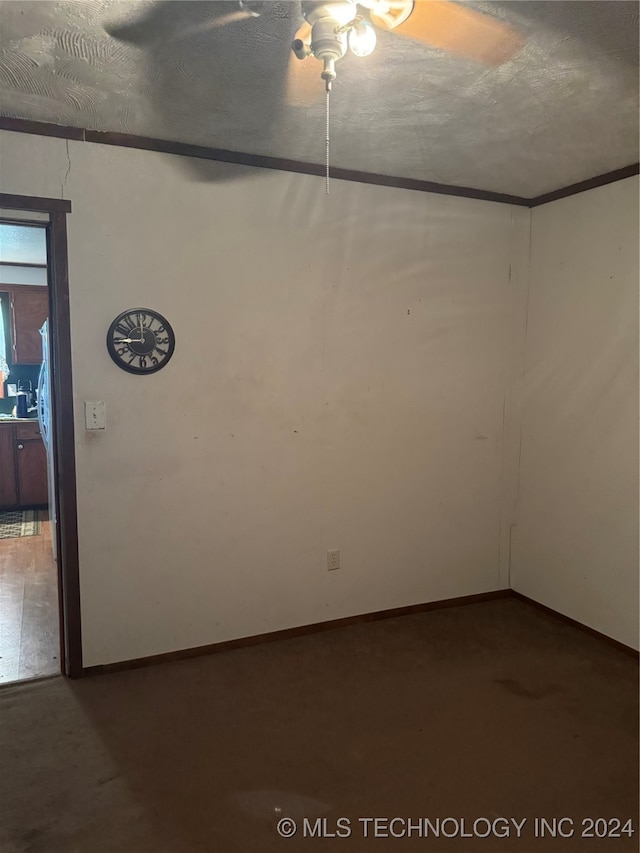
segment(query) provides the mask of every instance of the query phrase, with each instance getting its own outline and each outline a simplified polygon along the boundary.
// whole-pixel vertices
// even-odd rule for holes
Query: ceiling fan
[[[226,43],[225,30],[234,30],[234,38],[259,38],[264,20],[266,41],[274,60],[273,71],[276,85],[264,86],[265,103],[285,102],[292,106],[307,107],[327,97],[327,161],[328,157],[328,95],[336,76],[336,65],[349,50],[357,56],[365,56],[374,49],[378,32],[382,41],[397,36],[489,66],[497,66],[511,59],[525,43],[523,36],[508,23],[452,0],[302,0],[295,2],[260,0],[216,0],[212,2],[171,2],[160,0],[147,5],[141,14],[104,26],[110,36],[145,50],[151,62],[170,45],[173,64],[177,56],[211,56],[214,62],[220,63],[221,46]],[[226,62],[236,62],[238,74],[229,72],[228,81],[241,76],[247,65],[247,58],[239,51],[228,51]],[[239,102],[229,96],[230,116],[238,116],[238,127],[244,129],[248,120]],[[211,164],[189,159],[187,170],[208,175],[202,180],[210,180]],[[301,12],[304,22],[298,30],[283,31]],[[171,61],[160,66],[168,76],[173,66]],[[278,109],[265,110],[273,121],[277,117]],[[208,90],[214,96],[220,87]],[[207,49],[208,33],[212,41]]]
[[[321,76],[328,92],[336,76],[335,64],[345,55],[348,48],[357,56],[368,56],[376,46],[376,28],[388,31],[406,38],[492,66],[497,66],[513,57],[524,44],[524,39],[517,31],[503,22],[448,0],[343,0],[302,0],[301,7],[305,22],[296,35],[292,47],[294,56],[300,61],[312,56],[322,62]],[[290,62],[289,75],[295,77],[295,62]]]
[[[490,66],[497,66],[511,59],[522,47],[525,41],[522,35],[507,23],[451,0],[299,0],[304,22],[294,37],[287,70],[287,101],[304,106],[322,95],[322,89],[310,84],[318,79],[318,64],[299,60],[314,58],[322,63],[320,74],[328,90],[336,76],[335,65],[349,49],[357,56],[367,56],[376,46],[376,30],[384,31]],[[136,20],[105,27],[109,34],[118,39],[142,46],[161,40],[180,40],[229,25],[240,25],[274,11],[280,4],[254,0],[236,0],[232,2],[217,2],[212,3],[155,3]],[[194,7],[202,11],[192,17]]]

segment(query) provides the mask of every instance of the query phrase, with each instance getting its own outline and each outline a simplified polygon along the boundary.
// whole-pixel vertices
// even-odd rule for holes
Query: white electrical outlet
[[[340,569],[340,553],[338,549],[333,550],[329,550],[327,553],[327,567],[329,571],[332,571]]]

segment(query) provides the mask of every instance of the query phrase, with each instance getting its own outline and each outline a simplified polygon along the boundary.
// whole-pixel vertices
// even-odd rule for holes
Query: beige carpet
[[[432,851],[436,853],[607,852],[638,851],[638,685],[635,659],[518,601],[507,599],[366,624],[151,668],[71,682],[59,678],[0,690],[1,785],[0,848],[4,853],[266,853],[273,851]],[[583,818],[633,819],[634,837],[582,839]],[[572,819],[574,836],[556,839],[535,837],[535,817]],[[424,837],[424,818],[441,821],[449,837]],[[297,822],[295,838],[280,838],[275,827],[284,816]],[[306,817],[308,829],[325,834],[350,828],[350,837],[303,837]],[[498,818],[514,818],[523,827],[519,838],[512,823],[507,838]],[[394,824],[361,822],[373,818],[400,818]],[[493,832],[487,839],[474,836],[474,822],[481,835],[490,824]]]

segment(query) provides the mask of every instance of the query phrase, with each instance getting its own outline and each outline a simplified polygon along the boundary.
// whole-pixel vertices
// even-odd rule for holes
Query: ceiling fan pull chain
[[[326,96],[326,194],[329,194],[329,177],[330,137],[329,129],[330,111],[330,89],[327,87]]]

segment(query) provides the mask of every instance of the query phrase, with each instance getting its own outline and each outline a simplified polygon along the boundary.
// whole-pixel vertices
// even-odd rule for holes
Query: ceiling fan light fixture
[[[384,29],[392,30],[408,20],[414,10],[415,0],[360,0],[362,6],[369,8],[372,22]]]
[[[332,83],[336,79],[335,63],[344,56],[347,48],[347,34],[340,28],[336,26],[335,21],[329,18],[322,18],[313,22],[310,48],[313,55],[324,64],[321,76],[325,81],[327,91],[329,91]]]
[[[300,38],[296,38],[292,44],[292,49],[296,57],[301,60],[305,59],[311,54],[311,50],[310,45],[306,43]]]
[[[349,30],[349,46],[352,53],[359,57],[364,57],[370,55],[376,47],[377,39],[375,29],[367,21],[360,19],[354,23],[353,27]]]

